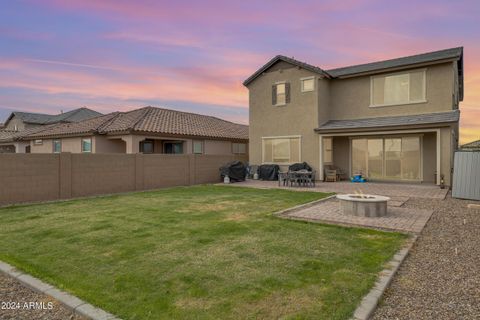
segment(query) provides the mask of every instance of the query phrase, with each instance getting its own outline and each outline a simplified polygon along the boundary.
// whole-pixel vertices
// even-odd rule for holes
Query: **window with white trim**
[[[301,156],[301,143],[300,137],[275,137],[271,138],[262,138],[263,158],[263,163],[275,163],[284,164],[295,163],[300,162]]]
[[[426,102],[426,69],[412,71],[371,77],[371,106],[384,106]]]
[[[301,92],[307,92],[314,91],[315,87],[315,84],[314,77],[307,77],[309,78],[304,78],[300,79],[301,85]]]
[[[53,153],[60,153],[62,151],[62,147],[61,140],[53,140],[52,145],[53,143]]]
[[[82,138],[81,147],[82,154],[83,153],[91,153],[92,151],[92,139],[90,138]]]

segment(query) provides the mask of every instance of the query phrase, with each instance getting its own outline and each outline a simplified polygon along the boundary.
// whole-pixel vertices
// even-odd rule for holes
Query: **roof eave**
[[[445,127],[458,122],[458,120],[454,121],[447,121],[434,123],[418,124],[400,125],[380,126],[372,127],[350,128],[326,128],[328,129],[316,128],[314,130],[315,132],[320,134],[337,133],[346,133],[367,132],[371,131],[374,133],[377,131],[389,131],[398,130],[421,129],[427,129],[434,128]]]
[[[284,62],[292,64],[304,69],[308,70],[317,74],[320,74],[328,78],[332,78],[330,74],[324,70],[320,72],[312,68],[311,68],[307,65],[302,65],[299,63],[295,63],[294,61],[288,60],[282,56],[281,55],[277,55],[264,65],[260,68],[243,82],[243,86],[248,86],[251,82],[261,75],[261,74],[272,66],[279,61],[284,61]]]

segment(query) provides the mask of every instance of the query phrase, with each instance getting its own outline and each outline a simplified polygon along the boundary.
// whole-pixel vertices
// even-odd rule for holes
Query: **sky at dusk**
[[[104,113],[129,110],[149,105],[218,116],[235,122],[248,123],[248,92],[241,82],[276,54],[284,54],[326,69],[460,46],[464,46],[465,98],[461,106],[461,143],[480,139],[480,1],[282,1],[175,1],[67,0],[24,1],[0,0],[0,123],[14,110],[50,113],[86,106]]]

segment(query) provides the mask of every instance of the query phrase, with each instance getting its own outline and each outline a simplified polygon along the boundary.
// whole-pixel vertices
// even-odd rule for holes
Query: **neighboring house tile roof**
[[[268,62],[243,82],[243,85],[247,86],[251,82],[269,68],[279,61],[284,61],[291,64],[313,72],[329,78],[331,76],[322,69],[316,66],[291,58],[281,55],[277,55]]]
[[[52,116],[52,118],[47,121],[46,124],[62,122],[76,122],[97,117],[102,115],[102,114],[94,110],[87,108],[84,107],[76,109],[67,112]]]
[[[16,140],[20,140],[24,137],[29,135],[38,133],[38,132],[52,128],[55,124],[52,124],[48,125],[38,126],[34,127],[25,129],[26,130],[18,131],[0,130],[0,143],[4,143],[11,142]]]
[[[425,125],[458,122],[460,113],[459,110],[456,110],[447,112],[424,114],[397,116],[382,117],[358,119],[346,120],[330,120],[326,122],[314,131],[322,132],[337,131],[349,131],[361,129],[390,128],[413,125]]]
[[[184,112],[167,109],[150,107],[146,107],[127,112],[116,112],[91,119],[75,123],[66,123],[58,124],[46,130],[42,130],[24,137],[24,139],[32,139],[44,137],[51,137],[71,135],[80,135],[89,133],[108,134],[161,134],[206,137],[223,139],[248,140],[248,126],[234,123],[210,116]]]
[[[38,113],[22,112],[16,111],[12,112],[6,122],[15,116],[22,120],[23,122],[33,124],[37,124],[41,125],[62,122],[75,122],[96,117],[103,114],[96,111],[84,107],[76,109],[63,113],[55,115],[44,114]]]
[[[476,140],[478,141],[475,141],[465,144],[461,146],[461,149],[474,150],[480,150],[480,140]]]
[[[339,77],[361,73],[370,72],[385,69],[400,67],[443,60],[454,59],[461,59],[463,52],[463,47],[452,48],[443,50],[420,54],[404,57],[376,62],[357,65],[350,66],[327,70],[328,73],[334,77]]]

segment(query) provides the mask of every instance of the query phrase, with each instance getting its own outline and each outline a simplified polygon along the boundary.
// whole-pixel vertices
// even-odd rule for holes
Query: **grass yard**
[[[1,228],[0,235],[0,259],[28,272],[124,319],[275,319],[279,317],[301,319],[348,319],[364,294],[368,292],[384,265],[402,244],[405,235],[353,228],[347,228],[280,219],[272,216],[275,211],[324,197],[322,193],[269,190],[222,186],[195,186],[38,205],[17,206],[0,209]]]

